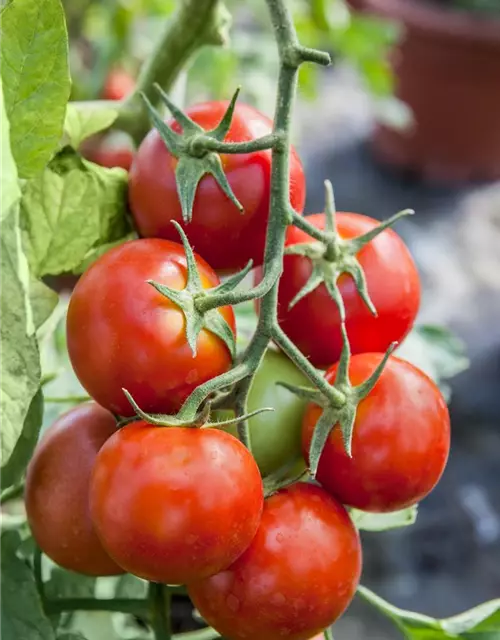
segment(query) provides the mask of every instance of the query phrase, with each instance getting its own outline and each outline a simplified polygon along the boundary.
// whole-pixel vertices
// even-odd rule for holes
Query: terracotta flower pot
[[[411,130],[397,131],[379,125],[374,132],[373,144],[377,156],[389,163],[412,169],[432,179],[451,181],[471,179],[500,179],[500,15],[486,17],[468,12],[452,10],[424,0],[350,0],[356,8],[401,22],[405,28],[405,33],[393,53],[391,62],[395,73],[397,96],[409,105],[414,113],[415,125]]]

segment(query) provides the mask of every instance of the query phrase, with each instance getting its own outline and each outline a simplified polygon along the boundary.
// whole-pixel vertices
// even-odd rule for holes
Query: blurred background
[[[450,380],[453,436],[451,458],[440,485],[421,505],[415,526],[380,534],[364,533],[364,583],[398,606],[439,617],[450,616],[500,594],[500,0],[352,0],[350,5],[341,0],[289,0],[302,43],[331,51],[335,63],[327,71],[310,65],[302,67],[294,137],[306,168],[308,191],[306,211],[312,213],[323,209],[323,182],[327,177],[333,181],[338,209],[361,212],[381,220],[406,207],[414,208],[418,215],[398,223],[397,230],[405,238],[420,268],[424,292],[419,322],[447,325],[464,341],[471,366]],[[176,0],[64,0],[70,33],[74,99],[120,98],[130,90],[141,63],[153,46],[155,35],[175,9]],[[203,50],[179,80],[174,92],[177,102],[191,103],[210,98],[228,98],[237,86],[242,85],[242,98],[272,117],[275,96],[276,54],[263,0],[227,0],[233,23],[229,48]],[[364,605],[356,602],[335,628],[338,640],[387,640],[401,636]],[[133,147],[125,135],[113,133],[92,141],[84,153],[101,164],[129,166]]]

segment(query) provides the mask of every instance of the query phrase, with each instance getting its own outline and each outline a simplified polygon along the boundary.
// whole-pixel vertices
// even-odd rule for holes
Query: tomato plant
[[[202,330],[197,341],[197,354],[194,358],[185,335],[185,324],[182,311],[149,284],[149,279],[182,291],[186,284],[186,259],[181,245],[166,240],[144,239],[129,242],[111,250],[95,262],[79,281],[72,295],[67,315],[67,336],[69,353],[73,367],[82,385],[99,404],[122,416],[134,416],[134,411],[121,389],[126,388],[143,410],[158,413],[177,410],[195,387],[231,367],[231,357],[228,348],[220,338],[210,332]],[[218,285],[218,278],[206,262],[197,256],[196,263],[200,272],[203,286],[208,287]],[[235,328],[233,310],[227,306],[220,311],[234,332]]]
[[[236,640],[248,638],[266,640],[286,637],[292,640],[305,640],[332,624],[345,609],[354,595],[361,571],[361,548],[358,535],[345,509],[322,489],[312,485],[299,483],[290,486],[267,499],[258,531],[249,548],[232,566],[218,574],[189,586],[189,593],[193,603],[205,620],[225,636]]]
[[[278,384],[282,382],[297,385],[307,385],[307,379],[293,363],[284,355],[272,349],[268,349],[253,381],[248,398],[248,410],[252,412],[261,407],[272,407],[275,411],[257,415],[249,420],[252,445],[252,453],[264,477],[288,467],[295,472],[304,466],[301,449],[302,418],[305,410],[306,402]],[[237,426],[231,425],[224,429],[237,436]],[[221,412],[221,418],[228,415]]]
[[[416,367],[396,357],[390,357],[374,389],[359,404],[353,431],[352,458],[346,454],[340,429],[334,428],[327,441],[320,459],[317,477],[322,486],[344,504],[368,511],[394,511],[414,504],[424,498],[436,485],[445,467],[450,447],[450,428],[448,412],[445,401],[435,383]],[[382,356],[378,354],[360,354],[352,358],[349,369],[351,381],[356,385],[365,381],[380,363]],[[322,409],[311,403],[304,417],[304,454],[307,455],[313,430]],[[334,365],[326,374],[327,380],[334,381],[338,367]]]
[[[376,315],[372,314],[361,297],[351,275],[344,273],[339,277],[338,286],[344,303],[346,316],[346,325],[352,353],[375,352],[384,352],[392,342],[403,340],[412,327],[419,307],[420,297],[420,282],[416,267],[406,246],[398,235],[391,229],[387,229],[359,251],[357,257],[366,277],[368,292],[376,310]],[[284,331],[316,367],[325,368],[338,361],[342,350],[341,323],[338,307],[323,283],[301,299],[290,308],[291,303],[310,278],[313,266],[309,258],[299,255],[285,255],[283,276],[280,281],[278,299],[278,320]],[[336,216],[337,228],[340,238],[351,239],[375,229],[379,222],[360,214],[338,212]],[[309,235],[296,227],[289,227],[286,241],[287,247],[312,241]],[[315,214],[307,218],[317,229],[325,229],[325,214]]]
[[[109,556],[103,548],[94,529],[89,512],[89,489],[91,473],[99,450],[116,431],[116,421],[111,413],[94,403],[87,403],[72,409],[63,415],[45,432],[34,453],[27,470],[25,497],[26,510],[30,527],[37,544],[53,561],[67,569],[85,574],[99,576],[118,574],[124,572]]]
[[[15,0],[2,7],[0,119],[2,123],[1,275],[2,279],[1,384],[2,630],[15,639],[96,640],[95,633],[163,640],[227,637],[236,640],[307,640],[329,630],[357,593],[408,633],[431,633],[433,640],[496,632],[500,602],[490,602],[456,618],[438,620],[395,608],[359,584],[362,559],[358,529],[378,531],[415,522],[416,505],[438,482],[449,452],[449,415],[437,386],[417,368],[391,355],[390,342],[405,339],[418,310],[420,287],[416,268],[403,242],[389,229],[408,209],[379,224],[360,214],[334,213],[332,185],[327,181],[324,215],[303,216],[305,181],[301,162],[291,143],[293,103],[301,64],[329,65],[330,54],[302,45],[286,0],[265,0],[278,50],[279,66],[274,121],[238,101],[206,102],[181,110],[183,78],[178,75],[199,49],[228,43],[229,15],[222,0],[185,0],[163,21],[171,0],[155,3],[159,38],[145,58],[136,83],[111,67],[120,61],[128,67],[125,45],[131,38],[131,11],[144,12],[143,3],[83,3],[103,40],[94,51],[74,18],[81,7],[59,1]],[[79,62],[93,71],[88,87],[94,97],[109,72],[103,100],[72,102],[67,33],[78,33]],[[85,145],[125,134],[139,150],[129,172],[106,167],[131,158],[84,160]],[[187,594],[211,627],[178,633],[178,596]],[[237,353],[234,307],[260,305],[251,331]],[[324,34],[338,34],[324,0],[302,4]],[[80,276],[68,300],[49,287],[56,277]],[[439,359],[448,368],[449,353],[438,329]],[[60,407],[73,407],[39,438]],[[148,45],[150,23],[141,23],[141,40]],[[251,259],[261,272],[251,285]],[[341,2],[343,21],[356,31]],[[337,362],[325,375],[317,367]],[[362,22],[372,40],[371,22]],[[59,331],[66,322],[66,343]]]
[[[262,511],[263,499],[262,484],[256,463],[246,448],[234,436],[215,429],[161,428],[141,422],[123,428],[112,437],[100,451],[94,469],[90,494],[92,519],[104,546],[117,563],[129,572],[152,581],[173,584],[182,584],[211,575],[227,567],[246,549],[256,532]]]
[[[195,250],[217,270],[232,271],[244,267],[250,258],[257,264],[262,263],[268,219],[270,192],[271,153],[268,149],[241,155],[221,155],[221,161],[230,186],[243,208],[240,213],[211,175],[203,177],[197,191],[190,224],[184,224],[176,187],[175,170],[178,160],[170,154],[157,130],[153,129],[140,145],[131,168],[129,193],[130,204],[139,233],[143,236],[176,239],[176,232],[170,221],[175,220],[182,224]],[[225,140],[229,142],[247,142],[269,134],[273,126],[269,119],[248,105],[238,104]],[[188,116],[205,130],[214,129],[220,122],[228,106],[229,102],[220,101],[199,104],[187,110]],[[290,159],[290,204],[297,211],[302,212],[305,199],[305,181],[299,157],[292,148]],[[172,122],[171,126],[176,132],[181,130],[177,122]],[[158,167],[164,168],[160,173]]]

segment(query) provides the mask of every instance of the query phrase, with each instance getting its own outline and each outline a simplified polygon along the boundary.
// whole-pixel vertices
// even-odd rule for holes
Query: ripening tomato
[[[122,69],[113,69],[108,74],[106,78],[102,93],[102,99],[115,101],[123,99],[135,89],[135,80],[128,72]]]
[[[393,341],[401,341],[412,328],[419,307],[420,297],[420,282],[415,264],[405,244],[393,230],[387,229],[357,253],[357,257],[365,273],[369,295],[378,313],[374,317],[361,299],[350,274],[340,275],[338,283],[346,311],[346,326],[352,353],[375,352],[384,352]],[[279,283],[278,320],[283,330],[316,367],[325,368],[338,361],[342,348],[339,311],[336,304],[329,295],[323,283],[289,310],[290,303],[308,280],[312,271],[311,261],[306,257],[295,255],[286,255],[284,259],[284,271]],[[352,238],[364,234],[378,225],[377,221],[363,215],[351,213],[337,213],[337,229],[342,238]],[[289,227],[285,244],[289,245],[311,241],[310,236],[295,227]],[[308,217],[309,221],[319,228],[324,228],[324,214],[316,214]]]
[[[116,431],[116,423],[112,414],[93,402],[74,407],[63,415],[46,431],[38,444],[27,470],[25,497],[27,517],[33,536],[42,551],[56,563],[69,570],[93,576],[103,576],[123,573],[122,569],[112,561],[101,545],[91,521],[89,506],[89,487],[91,474],[98,451],[102,446]]]
[[[75,372],[84,388],[101,405],[119,415],[130,416],[135,414],[121,388],[127,389],[142,409],[152,413],[171,413],[177,411],[188,396],[198,385],[229,369],[231,365],[231,356],[227,345],[213,333],[202,329],[197,342],[197,354],[194,358],[185,336],[185,319],[182,311],[148,283],[150,279],[175,289],[182,290],[186,283],[186,261],[183,246],[170,241],[157,239],[146,239],[127,242],[111,250],[97,260],[79,280],[70,299],[67,320],[68,351]],[[204,288],[216,286],[220,281],[205,260],[196,255],[196,260]],[[235,330],[234,312],[229,306],[219,310],[234,332]]]
[[[283,382],[298,386],[305,386],[309,384],[307,377],[283,354],[272,349],[268,349],[255,375],[248,398],[248,411],[251,412],[260,408],[272,407],[275,411],[261,414],[249,419],[249,425],[251,437],[252,453],[264,477],[285,467],[290,465],[290,473],[295,474],[306,468],[301,449],[302,420],[307,402],[276,383]],[[223,428],[236,436],[238,430],[234,424]],[[235,414],[228,411],[220,411],[216,413],[221,419]]]
[[[188,591],[193,603],[204,619],[222,635],[233,640],[275,640],[280,637],[289,640],[305,640],[329,626],[339,617],[353,598],[361,573],[361,548],[358,534],[345,509],[322,489],[311,484],[297,483],[273,495],[265,501],[261,522],[256,535],[250,546],[232,566],[212,577],[188,585]]]
[[[85,158],[105,168],[112,168],[119,167],[128,171],[132,163],[134,155],[134,146],[130,137],[123,132],[113,131],[102,135],[97,134],[85,140],[80,147],[80,151]]]
[[[139,232],[142,236],[176,239],[176,232],[171,220],[181,223],[195,250],[209,262],[215,270],[232,271],[240,269],[252,258],[255,264],[262,264],[269,208],[271,160],[271,151],[267,150],[246,154],[227,154],[221,156],[227,178],[235,195],[245,210],[241,213],[223,192],[212,176],[203,177],[198,187],[194,203],[192,221],[184,226],[175,180],[176,159],[169,153],[157,130],[153,129],[141,144],[130,171],[129,194],[130,205]],[[230,129],[225,140],[233,142],[248,141],[269,134],[272,128],[271,121],[252,107],[237,103]],[[228,106],[228,102],[208,102],[191,107],[186,113],[207,131],[217,126]],[[303,209],[305,198],[305,180],[301,163],[293,148],[290,160],[290,203],[300,213]],[[175,121],[171,126],[175,131],[182,131]]]
[[[137,422],[121,429],[102,448],[95,464],[90,493],[91,513],[97,531],[106,550],[126,571],[152,581],[173,584],[181,584],[211,575],[227,567],[248,547],[258,527],[263,507],[263,488],[258,468],[249,451],[234,437],[217,429],[205,428],[155,427],[144,422]]]
[[[450,444],[450,426],[448,410],[443,396],[433,381],[410,363],[391,356],[377,384],[358,407],[353,434],[351,459],[345,452],[340,431],[337,427],[331,432],[321,456],[316,479],[331,494],[344,504],[367,511],[388,512],[409,507],[424,498],[436,485],[446,465]],[[360,354],[351,359],[349,371],[352,384],[357,385],[367,379],[381,361],[382,354]],[[304,417],[303,448],[307,459],[313,429],[322,411],[317,405],[310,403]],[[326,374],[327,381],[334,382],[337,368],[336,364]]]
[[[132,149],[125,146],[111,146],[107,145],[106,141],[102,141],[86,154],[87,159],[105,168],[112,168],[119,167],[128,171],[133,161],[134,153]]]

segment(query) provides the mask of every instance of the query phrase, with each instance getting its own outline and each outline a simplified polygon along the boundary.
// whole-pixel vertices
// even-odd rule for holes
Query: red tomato
[[[214,334],[203,329],[198,338],[196,358],[192,353],[185,336],[185,320],[182,311],[146,282],[150,279],[180,291],[186,285],[186,261],[183,246],[166,240],[147,239],[131,241],[109,251],[95,262],[77,283],[70,301],[67,319],[68,350],[74,370],[82,385],[99,404],[120,415],[130,416],[135,414],[121,388],[127,389],[144,411],[155,413],[169,413],[177,411],[188,396],[198,385],[229,369],[231,365],[231,356],[226,344]],[[199,257],[195,257],[204,287],[216,286],[219,280],[208,264]],[[234,313],[229,306],[219,310],[235,332]]]
[[[152,581],[174,584],[181,584],[213,574],[229,566],[249,545],[257,530],[263,508],[263,489],[259,470],[249,451],[234,436],[215,429],[154,427],[144,422],[138,422],[121,429],[104,446],[96,460],[91,487],[91,513],[97,531],[107,551],[126,571]]]
[[[27,471],[25,501],[28,521],[35,540],[44,553],[56,563],[69,570],[89,575],[102,576],[123,573],[122,569],[115,564],[104,550],[96,534],[90,517],[88,496],[91,473],[99,449],[116,430],[116,424],[113,415],[95,403],[89,403],[75,407],[60,417],[44,434],[36,449]]]
[[[356,256],[365,272],[369,294],[378,312],[377,316],[372,315],[360,297],[350,275],[342,274],[338,282],[346,310],[346,327],[350,342],[352,353],[375,352],[384,352],[393,341],[402,341],[412,327],[419,307],[420,297],[420,283],[417,269],[405,244],[395,232],[389,229],[383,232],[360,251]],[[289,310],[289,304],[307,281],[312,271],[312,263],[306,256],[286,255],[284,259],[284,272],[279,284],[278,319],[283,330],[316,367],[326,368],[339,359],[342,348],[339,313],[336,304],[331,298],[323,284],[307,295]],[[337,229],[342,238],[352,238],[363,234],[377,226],[378,222],[363,215],[351,213],[337,213]],[[312,240],[307,234],[295,227],[289,227],[286,244],[291,245]],[[316,214],[308,217],[309,221],[319,228],[324,228],[324,214]]]
[[[438,482],[446,465],[450,444],[450,424],[447,406],[439,390],[432,380],[411,364],[396,357],[390,357],[380,378],[374,388],[359,405],[354,426],[351,459],[344,451],[340,430],[336,427],[329,436],[321,457],[316,478],[323,487],[344,504],[368,511],[389,512],[413,505],[426,496]],[[381,361],[382,354],[361,354],[352,358],[349,369],[352,384],[357,385],[367,379]],[[307,458],[313,430],[321,412],[317,405],[309,404],[304,417],[303,450]],[[334,382],[337,365],[326,373],[327,380]]]
[[[115,101],[123,99],[135,89],[135,79],[127,72],[120,69],[116,69],[110,71],[106,78],[102,93],[102,98],[106,100],[111,100]]]
[[[242,214],[223,192],[212,176],[204,176],[198,187],[194,203],[192,222],[184,226],[175,181],[176,159],[170,155],[157,130],[153,129],[141,144],[131,167],[129,189],[130,204],[138,230],[142,236],[176,239],[176,231],[170,220],[181,222],[196,251],[206,259],[216,270],[231,271],[241,269],[251,257],[256,264],[262,264],[268,216],[270,191],[271,152],[267,150],[241,155],[221,155],[226,175],[234,193],[244,208]],[[238,103],[226,141],[236,142],[247,141],[269,134],[272,128],[271,121],[252,107]],[[191,107],[187,112],[192,119],[206,130],[216,127],[228,106],[228,102],[208,102]],[[305,200],[305,180],[300,159],[292,148],[290,163],[290,200],[293,208],[301,213]],[[179,132],[180,128],[174,121],[172,128]]]
[[[280,637],[289,640],[305,640],[329,626],[339,617],[353,598],[361,572],[361,548],[357,532],[344,508],[321,488],[310,484],[299,483],[280,491],[266,500],[260,526],[251,545],[231,567],[207,579],[188,585],[188,591],[194,605],[206,621],[222,635],[233,640],[275,640]]]
[[[132,149],[124,147],[117,148],[111,147],[107,147],[105,143],[104,143],[96,147],[91,153],[87,154],[87,158],[91,161],[103,167],[110,168],[120,167],[128,171],[133,161],[134,153]]]

